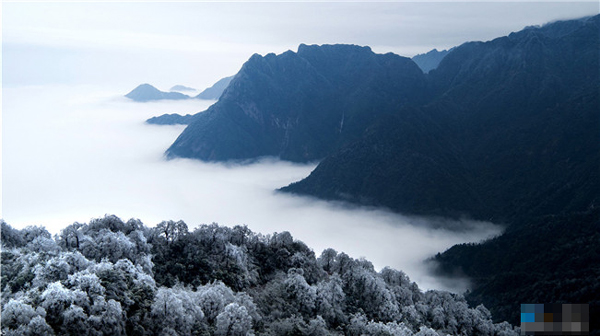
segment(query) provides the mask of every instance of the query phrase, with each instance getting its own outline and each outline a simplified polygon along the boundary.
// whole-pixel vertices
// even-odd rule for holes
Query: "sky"
[[[538,25],[560,19],[568,19],[597,14],[600,9],[597,1],[577,2],[281,2],[238,2],[32,2],[2,2],[3,86],[57,83],[70,84],[102,84],[126,88],[146,81],[165,90],[176,84],[205,88],[223,77],[235,74],[252,54],[281,53],[287,50],[297,50],[299,43],[312,44],[346,43],[371,46],[376,53],[392,52],[408,57],[434,49],[447,49],[467,41],[488,40],[519,30],[529,25]]]

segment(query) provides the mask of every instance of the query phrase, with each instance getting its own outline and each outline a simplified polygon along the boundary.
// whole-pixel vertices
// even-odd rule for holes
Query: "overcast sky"
[[[537,25],[559,19],[567,19],[597,14],[599,10],[597,1],[583,2],[487,2],[483,3],[425,2],[196,2],[161,3],[136,2],[84,3],[80,2],[40,3],[2,2],[3,86],[58,83],[104,84],[126,88],[146,81],[165,89],[177,83],[202,89],[222,77],[235,74],[252,53],[282,52],[297,49],[298,44],[348,43],[371,46],[375,52],[394,52],[408,57],[435,48],[444,49],[472,40],[487,40],[519,30],[528,25]]]

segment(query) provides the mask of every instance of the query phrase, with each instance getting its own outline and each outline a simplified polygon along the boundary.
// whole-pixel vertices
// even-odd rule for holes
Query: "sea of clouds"
[[[287,231],[310,246],[318,256],[324,248],[330,247],[356,258],[363,257],[373,262],[377,269],[387,266],[402,270],[423,289],[443,289],[462,292],[469,284],[465,281],[448,282],[431,275],[423,260],[458,243],[478,241],[499,234],[502,227],[490,223],[421,218],[398,215],[381,209],[349,207],[343,204],[274,192],[278,188],[308,176],[317,163],[300,165],[267,158],[248,165],[228,165],[184,159],[165,161],[163,153],[185,127],[146,125],[145,119],[166,113],[194,113],[205,110],[214,101],[190,100],[137,103],[122,97],[126,93],[90,86],[33,86],[28,87],[5,88],[3,92],[2,217],[8,224],[20,228],[30,225],[43,225],[54,234],[75,221],[85,222],[105,214],[115,214],[123,219],[140,218],[147,226],[153,226],[164,220],[184,220],[190,228],[201,224],[215,222],[226,226],[246,225],[253,231],[265,234]]]

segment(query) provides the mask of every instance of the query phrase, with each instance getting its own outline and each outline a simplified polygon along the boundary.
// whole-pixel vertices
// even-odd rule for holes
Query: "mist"
[[[137,103],[122,97],[126,93],[90,86],[54,86],[4,88],[3,107],[2,218],[10,225],[20,228],[30,225],[43,225],[54,234],[75,221],[83,222],[112,213],[124,219],[139,218],[148,226],[153,226],[164,220],[184,220],[190,228],[214,222],[227,226],[246,225],[252,230],[264,234],[287,231],[313,249],[318,256],[324,249],[330,247],[356,258],[365,257],[378,269],[389,266],[403,271],[423,289],[466,290],[467,281],[448,283],[429,274],[423,260],[458,243],[479,241],[501,233],[501,227],[490,223],[462,221],[403,216],[379,209],[354,207],[276,192],[276,189],[306,177],[317,163],[300,165],[272,159],[264,159],[249,165],[228,165],[184,159],[164,160],[164,152],[185,126],[160,126],[144,124],[145,119],[166,113],[194,113],[205,110],[213,101],[195,100]]]

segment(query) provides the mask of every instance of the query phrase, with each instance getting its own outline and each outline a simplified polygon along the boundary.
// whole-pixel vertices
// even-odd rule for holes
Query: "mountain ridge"
[[[389,112],[420,98],[420,90],[425,84],[424,76],[418,67],[409,59],[391,54],[382,55],[373,53],[370,48],[347,45],[336,45],[314,46],[300,45],[297,53],[290,51],[281,54],[253,55],[234,78],[219,100],[185,130],[167,151],[167,157],[185,157],[211,161],[241,160],[263,156],[276,156],[288,161],[307,162],[321,159],[342,145],[358,138],[366,126],[379,115]]]
[[[218,100],[233,78],[235,76],[226,77],[221,79],[211,86],[212,87],[207,88],[194,97],[194,98],[209,100]]]
[[[375,160],[369,147],[390,147],[397,157],[411,157],[410,150],[419,152],[420,156],[444,157],[444,152],[460,152],[457,163],[446,167],[456,176],[468,176],[465,187],[474,191],[456,210],[467,210],[467,215],[484,220],[510,220],[531,215],[543,215],[556,209],[556,205],[570,199],[564,207],[571,210],[582,211],[594,200],[594,167],[597,167],[599,147],[594,139],[598,123],[598,74],[587,69],[599,65],[594,52],[594,38],[589,26],[597,26],[597,18],[580,23],[578,28],[562,21],[554,25],[571,27],[570,38],[545,36],[544,31],[527,31],[487,42],[466,43],[447,55],[438,68],[427,75],[438,98],[419,108],[419,113],[404,111],[396,115],[408,120],[417,118],[420,123],[432,119],[444,128],[431,128],[433,136],[439,139],[438,149],[415,142],[412,149],[368,133],[352,147],[327,158],[305,179],[282,190],[332,199],[360,200],[366,195],[403,195],[413,198],[425,198],[432,193],[425,178],[416,176],[409,182],[415,185],[407,191],[397,184],[385,182],[385,178],[402,179],[411,163],[388,157],[384,177],[378,179],[360,171],[365,163]],[[412,209],[397,197],[379,203],[393,210],[419,214],[438,213],[437,207],[454,202],[455,188],[446,190],[445,200],[422,203]],[[409,128],[402,126],[403,120],[397,120],[398,125],[387,133],[393,139],[395,132],[412,132]],[[349,174],[350,169],[359,174],[340,184],[340,175]],[[381,184],[381,190],[370,190],[372,184]],[[585,197],[577,187],[562,188],[574,184],[584,189]],[[581,40],[583,47],[576,49],[571,46]],[[435,171],[427,170],[429,179],[435,175]],[[439,177],[437,184],[445,184],[445,179]],[[356,147],[365,147],[360,156]],[[488,211],[476,204],[487,204]],[[539,57],[555,54],[561,57]]]

